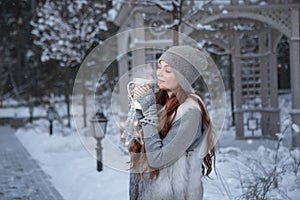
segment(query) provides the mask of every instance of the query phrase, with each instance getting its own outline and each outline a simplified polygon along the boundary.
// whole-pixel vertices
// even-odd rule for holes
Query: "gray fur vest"
[[[148,174],[146,174],[144,179],[140,179],[137,174],[130,174],[130,200],[199,200],[203,199],[203,187],[201,179],[202,177],[202,171],[201,169],[202,159],[199,159],[198,153],[196,149],[187,153],[180,157],[181,158],[171,165],[160,170],[160,173],[157,179],[150,179]]]

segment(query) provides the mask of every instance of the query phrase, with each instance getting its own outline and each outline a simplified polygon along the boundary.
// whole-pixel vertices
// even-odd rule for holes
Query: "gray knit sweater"
[[[204,127],[202,123],[202,113],[197,103],[190,98],[180,105],[177,111],[176,117],[166,137],[162,140],[159,135],[157,129],[157,114],[155,96],[151,90],[137,99],[142,106],[142,111],[143,117],[140,118],[144,134],[144,139],[148,162],[151,167],[156,169],[160,169],[160,174],[158,179],[151,180],[148,173],[143,180],[135,173],[130,173],[130,199],[135,200],[162,199],[167,200],[186,199],[190,200],[197,199],[202,199],[203,193],[203,189],[201,181],[202,176],[201,169],[202,159],[198,158],[197,150],[203,137]]]

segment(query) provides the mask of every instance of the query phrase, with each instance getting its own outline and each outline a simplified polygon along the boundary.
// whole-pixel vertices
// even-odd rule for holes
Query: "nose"
[[[156,73],[157,75],[157,77],[161,77],[162,76],[162,72],[160,68],[158,68]]]

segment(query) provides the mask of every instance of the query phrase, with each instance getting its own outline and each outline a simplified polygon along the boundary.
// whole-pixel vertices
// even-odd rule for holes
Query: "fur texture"
[[[196,149],[195,150],[181,156],[181,158],[171,165],[160,170],[160,173],[158,178],[151,181],[145,181],[139,186],[144,189],[139,191],[139,197],[136,199],[143,200],[201,200],[203,197],[203,188],[201,178],[202,178],[201,167],[202,160],[198,158]]]

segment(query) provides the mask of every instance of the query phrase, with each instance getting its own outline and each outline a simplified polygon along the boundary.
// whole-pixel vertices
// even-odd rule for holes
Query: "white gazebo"
[[[291,117],[294,124],[300,127],[300,93],[297,89],[300,84],[300,38],[299,34],[300,8],[300,2],[296,0],[216,0],[205,4],[204,1],[190,1],[182,6],[181,14],[182,18],[179,31],[200,42],[204,40],[209,41],[223,49],[231,55],[231,61],[233,68],[232,73],[234,84],[234,112],[236,131],[236,138],[240,139],[251,138],[274,138],[276,133],[280,132],[280,120],[278,102],[278,85],[277,54],[276,49],[280,40],[284,36],[288,38],[289,43],[292,107]],[[173,44],[172,32],[165,31],[164,27],[174,22],[173,15],[166,11],[168,7],[164,2],[164,9],[160,6],[153,4],[147,4],[142,1],[133,1],[130,5],[128,1],[122,5],[115,22],[120,27],[119,32],[130,30],[134,28],[155,27],[146,31],[129,31],[126,36],[118,41],[117,47],[120,52],[128,52],[119,58],[119,73],[124,85],[136,73],[144,73],[140,70],[133,70],[138,66],[154,62],[161,50]],[[292,145],[300,147],[300,135],[293,129],[292,138]],[[150,64],[148,68],[156,67]]]

